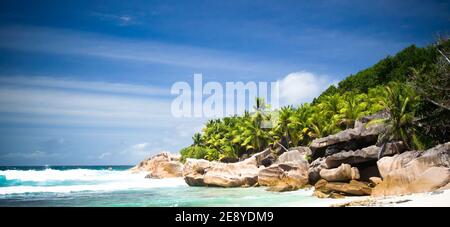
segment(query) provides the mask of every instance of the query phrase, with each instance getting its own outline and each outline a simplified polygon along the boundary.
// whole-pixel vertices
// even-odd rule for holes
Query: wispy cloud
[[[98,12],[94,12],[90,14],[98,18],[103,21],[106,21],[114,23],[120,26],[126,26],[139,24],[135,17],[132,16],[127,14],[115,14]]]
[[[45,78],[41,80],[37,78],[19,78],[1,78],[0,89],[0,114],[2,114],[1,122],[14,123],[55,125],[63,126],[116,127],[141,128],[176,127],[174,126],[184,119],[173,119],[170,110],[171,98],[159,98],[149,94],[161,93],[161,89],[129,84],[114,84],[103,82],[95,82],[68,80]],[[132,96],[128,94],[143,94],[151,96]]]
[[[149,88],[145,86],[129,84],[122,84],[118,85],[113,83],[44,77],[12,77],[8,78],[0,77],[0,130],[9,125],[20,125],[28,129],[12,132],[18,135],[29,134],[31,130],[38,133],[32,137],[34,142],[24,146],[14,146],[10,144],[0,150],[0,163],[50,163],[57,159],[70,161],[68,152],[87,152],[86,159],[89,163],[107,160],[115,160],[120,163],[135,163],[148,156],[163,150],[170,150],[175,153],[184,146],[189,145],[192,129],[203,123],[204,119],[180,118],[173,118],[170,111],[171,98],[164,95],[155,97],[154,93],[159,94],[159,88]],[[110,141],[108,145],[97,145],[97,141]],[[79,141],[88,141],[91,145],[81,146]],[[124,140],[124,145],[112,141]],[[149,142],[141,142],[143,137]],[[78,151],[85,148],[93,150]]]
[[[29,77],[31,76],[0,76],[0,84],[7,85],[7,84],[14,85],[22,85],[46,88],[71,89],[74,89],[82,91],[100,92],[113,93],[125,94],[138,95],[169,95],[170,90],[164,88],[152,86],[146,86],[130,84],[119,83],[115,83],[96,81],[85,81],[75,80],[68,78],[62,78],[39,76]]]
[[[80,55],[122,60],[127,61],[134,61],[200,69],[221,69],[250,72],[272,72],[283,71],[287,68],[293,68],[293,66],[288,66],[284,63],[273,60],[257,58],[253,55],[238,54],[231,52],[208,49],[191,46],[178,45],[153,41],[145,41],[134,39],[126,39],[91,33],[68,30],[37,27],[23,27],[16,26],[12,27],[0,27],[0,48],[56,54],[76,55]]]

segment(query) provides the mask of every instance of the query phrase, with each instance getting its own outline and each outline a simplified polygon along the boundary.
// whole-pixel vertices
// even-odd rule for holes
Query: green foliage
[[[209,160],[236,160],[244,155],[248,155],[261,151],[271,145],[280,145],[287,149],[291,147],[309,144],[313,139],[326,136],[354,126],[355,121],[362,117],[386,110],[390,112],[391,117],[382,121],[389,128],[384,134],[380,136],[379,143],[384,146],[390,140],[401,140],[412,149],[421,149],[426,141],[418,126],[417,121],[418,112],[428,109],[434,110],[420,98],[416,91],[407,84],[415,74],[422,81],[431,80],[432,76],[444,69],[435,67],[438,54],[436,47],[432,46],[421,48],[410,46],[392,57],[388,56],[373,66],[348,77],[339,83],[337,87],[332,85],[311,103],[302,104],[296,107],[292,106],[283,107],[279,110],[268,112],[268,108],[263,99],[257,98],[253,112],[246,112],[241,116],[233,116],[208,121],[203,129],[202,134],[198,133],[193,136],[193,144],[181,150],[182,160],[189,158],[201,158]],[[429,97],[443,97],[449,100],[448,87],[444,88],[441,94],[434,93],[433,88],[427,91]],[[441,112],[438,119],[442,119],[442,115],[449,118],[444,124],[450,123],[450,118],[448,112]],[[442,42],[439,47],[450,47],[449,41]],[[264,127],[264,122],[271,122],[273,127],[268,128]],[[448,65],[446,65],[445,71],[448,76]],[[443,135],[448,136],[447,128]],[[437,136],[442,138],[442,133]]]
[[[385,150],[387,141],[402,141],[408,149],[414,149],[421,150],[425,148],[419,136],[419,129],[415,124],[415,116],[417,108],[420,102],[420,98],[410,86],[394,82],[391,82],[386,88],[386,99],[383,103],[386,110],[390,112],[390,117],[385,121],[386,129],[379,137],[379,143],[382,147],[379,157],[380,158]]]
[[[425,66],[427,71],[434,63],[439,54],[433,46],[429,46],[424,48],[419,48],[413,45],[392,56],[389,56],[377,63],[373,66],[363,70],[340,81],[337,88],[332,86],[318,97],[339,93],[340,94],[351,91],[359,93],[367,93],[369,89],[382,85],[386,85],[391,81],[395,81],[404,82],[408,80],[412,69]]]
[[[201,158],[209,160],[236,160],[244,154],[250,155],[263,150],[271,144],[280,145],[287,149],[291,147],[302,145],[308,145],[313,139],[335,133],[347,128],[353,127],[355,120],[363,116],[377,112],[383,108],[380,103],[383,98],[379,96],[384,94],[380,87],[369,90],[368,94],[361,93],[347,92],[343,94],[335,94],[327,96],[322,96],[315,105],[305,104],[298,107],[289,106],[283,107],[278,111],[270,113],[266,112],[263,100],[257,101],[252,113],[247,112],[241,116],[234,116],[208,121],[202,131],[202,135],[198,133],[193,136],[193,145],[181,151],[183,159],[190,158]],[[264,128],[262,123],[266,121],[273,121],[273,127],[269,128]],[[276,120],[272,119],[275,115],[279,116]]]

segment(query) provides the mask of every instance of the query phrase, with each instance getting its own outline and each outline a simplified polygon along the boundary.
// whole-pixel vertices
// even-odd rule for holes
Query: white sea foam
[[[87,181],[105,181],[118,180],[141,179],[145,177],[145,173],[132,174],[127,171],[96,170],[86,169],[57,170],[49,169],[43,170],[10,170],[0,171],[0,175],[5,176],[6,180],[35,181],[33,182],[58,181],[74,181],[78,180]]]
[[[93,170],[86,169],[58,170],[47,169],[42,171],[30,170],[26,171],[18,170],[10,170],[0,171],[0,175],[5,176],[6,180],[16,180],[24,182],[36,182],[36,186],[20,185],[4,187],[0,187],[0,195],[26,193],[48,192],[63,193],[85,191],[112,191],[117,190],[140,189],[164,187],[174,187],[186,185],[182,178],[160,179],[145,179],[145,173],[139,173],[135,174],[127,171]],[[44,186],[39,185],[50,182],[57,182],[72,181],[66,185],[62,184],[52,185],[51,183]]]

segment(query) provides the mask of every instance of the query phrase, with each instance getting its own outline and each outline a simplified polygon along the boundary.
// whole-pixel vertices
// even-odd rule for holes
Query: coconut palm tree
[[[202,146],[203,144],[202,135],[199,133],[195,133],[193,137],[192,136],[193,144],[191,145],[196,146]]]
[[[367,108],[368,106],[367,99],[367,95],[363,93],[361,94],[357,94],[353,92],[348,92],[344,94],[344,99],[341,105],[340,113],[341,115],[341,120],[340,124],[344,126],[346,129],[351,128],[354,126],[355,121],[359,118],[368,114]]]
[[[391,116],[387,119],[378,120],[386,124],[386,131],[379,136],[378,144],[382,148],[379,153],[378,158],[382,157],[386,149],[386,144],[390,141],[402,141],[408,149],[422,149],[423,146],[417,135],[417,128],[414,122],[415,118],[414,116],[418,98],[413,91],[408,85],[396,83],[393,83],[386,87],[386,92],[387,96],[384,105]]]

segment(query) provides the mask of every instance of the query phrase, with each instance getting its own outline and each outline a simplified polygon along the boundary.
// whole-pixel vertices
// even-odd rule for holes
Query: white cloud
[[[295,106],[306,102],[310,102],[322,92],[328,88],[331,85],[337,83],[326,76],[316,75],[310,72],[304,71],[300,71],[289,74],[279,81],[280,89],[280,103],[282,106],[287,105],[293,105]]]

